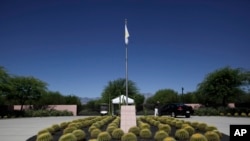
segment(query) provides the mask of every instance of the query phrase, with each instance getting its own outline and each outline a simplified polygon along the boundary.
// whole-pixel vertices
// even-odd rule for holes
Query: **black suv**
[[[178,103],[171,103],[173,104],[168,104],[164,105],[159,108],[159,113],[160,117],[162,115],[169,115],[173,117],[177,117],[179,115],[183,115],[187,118],[189,118],[192,113],[193,115],[193,111],[194,112],[192,107],[184,104]]]

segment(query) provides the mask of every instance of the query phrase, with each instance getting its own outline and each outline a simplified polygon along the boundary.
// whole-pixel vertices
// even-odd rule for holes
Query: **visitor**
[[[154,108],[154,116],[158,116],[160,114],[158,113],[159,107],[159,103],[161,102],[157,101]]]

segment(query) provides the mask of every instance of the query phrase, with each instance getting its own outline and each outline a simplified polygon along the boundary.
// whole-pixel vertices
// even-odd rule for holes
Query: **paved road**
[[[61,122],[74,120],[75,119],[84,118],[86,117],[76,116],[70,117],[53,117],[33,118],[28,118],[8,119],[0,119],[0,140],[3,141],[25,141],[29,138],[36,134],[39,130],[49,127],[53,124],[60,124]],[[229,135],[229,125],[232,124],[250,124],[250,118],[245,118],[225,117],[219,117],[213,116],[205,117],[193,116],[190,118],[177,118],[180,119],[191,121],[205,122],[209,125],[213,125],[217,127],[219,130],[225,134]]]

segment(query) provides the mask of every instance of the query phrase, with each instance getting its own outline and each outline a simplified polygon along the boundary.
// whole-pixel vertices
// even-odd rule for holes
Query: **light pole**
[[[184,103],[183,96],[183,92],[184,88],[182,86],[182,97],[181,95],[182,99],[182,103]]]

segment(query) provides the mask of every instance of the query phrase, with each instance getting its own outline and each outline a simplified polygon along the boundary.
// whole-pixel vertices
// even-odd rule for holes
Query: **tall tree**
[[[242,89],[240,88],[244,85],[247,85],[249,81],[249,77],[247,73],[241,69],[233,69],[229,67],[225,67],[220,69],[219,69],[207,75],[203,82],[198,85],[198,95],[202,95],[204,104],[209,104],[214,103],[221,104],[225,106],[228,102],[233,100],[234,99],[240,94],[242,93]]]
[[[160,103],[160,104],[164,103],[168,103],[179,102],[179,100],[178,93],[175,91],[171,89],[160,89],[162,90],[158,90],[152,97],[148,98],[147,103],[148,104],[153,104],[157,102],[158,100]]]
[[[27,102],[35,100],[38,100],[41,96],[47,89],[47,84],[44,82],[40,80],[33,77],[16,76],[10,79],[10,84],[11,84],[9,92],[7,93],[7,97],[9,100],[13,100],[17,102],[17,103],[21,105],[21,112],[23,109],[23,105]]]

